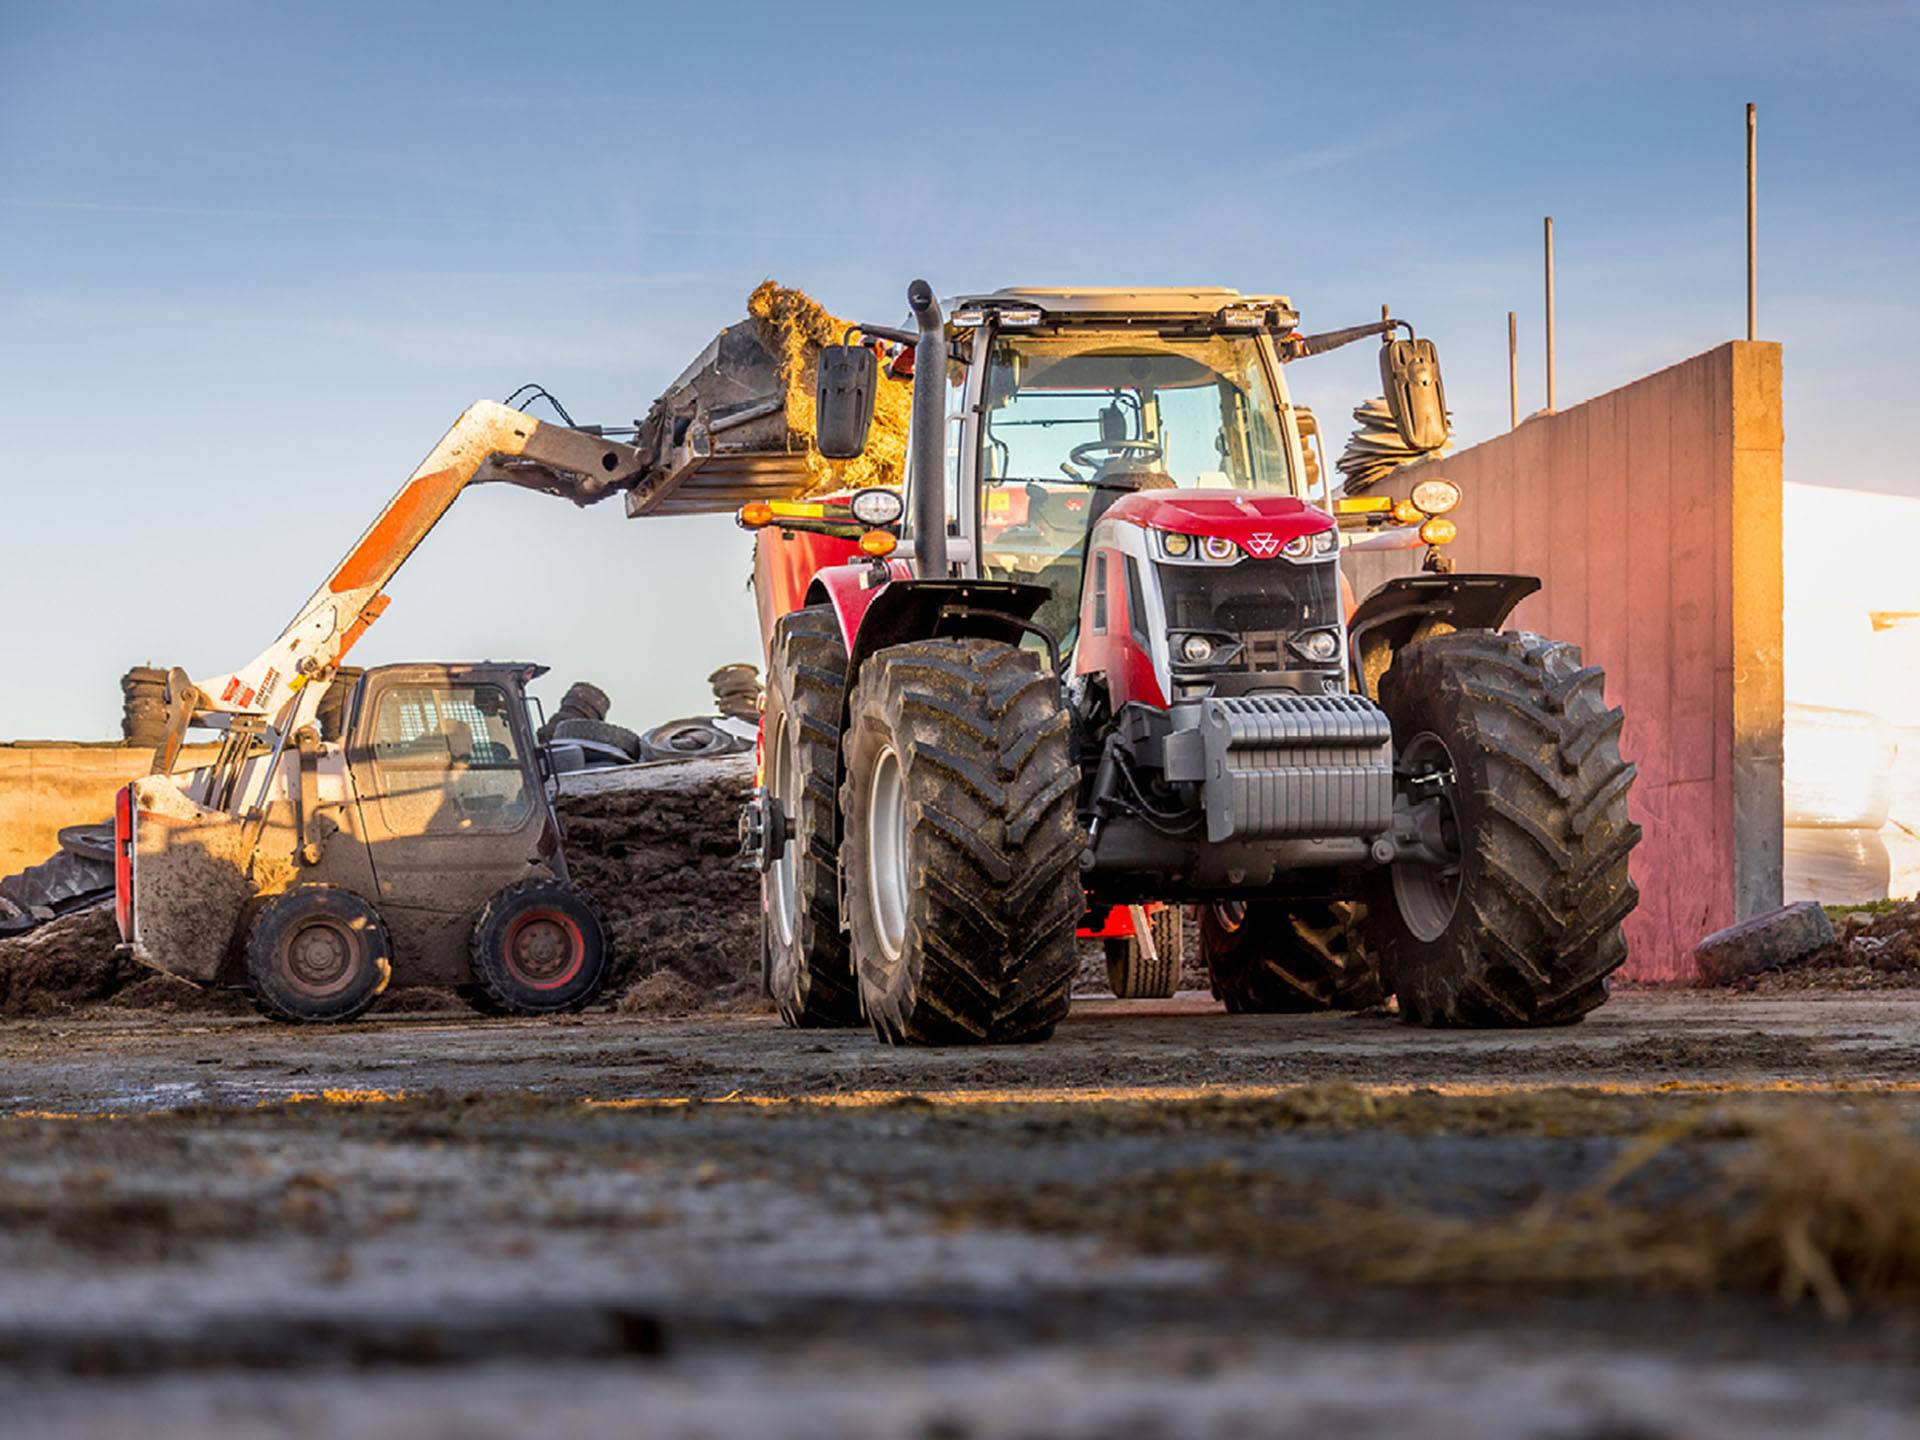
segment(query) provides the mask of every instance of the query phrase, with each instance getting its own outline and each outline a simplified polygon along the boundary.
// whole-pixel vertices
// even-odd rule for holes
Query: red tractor
[[[790,1025],[870,1025],[896,1044],[1042,1040],[1067,1013],[1082,928],[1111,933],[1115,908],[1165,901],[1198,906],[1201,957],[1228,1010],[1264,1012],[1364,1006],[1392,994],[1405,1020],[1430,1025],[1547,1025],[1574,1021],[1602,1002],[1625,949],[1620,924],[1635,904],[1621,711],[1605,705],[1602,674],[1570,645],[1498,628],[1536,579],[1432,572],[1388,583],[1355,608],[1340,573],[1340,523],[1316,484],[1283,366],[1341,343],[1379,335],[1389,411],[1409,451],[1437,450],[1447,430],[1434,347],[1391,321],[1305,336],[1287,299],[1208,289],[1004,291],[956,300],[949,320],[924,281],[913,283],[911,331],[869,327],[820,353],[817,446],[829,459],[864,449],[884,351],[914,384],[907,488],[745,507],[741,522],[759,530],[755,579],[769,655],[760,788],[742,823],[747,848],[764,870],[766,985]],[[1458,495],[1441,481],[1426,487],[1433,512]]]

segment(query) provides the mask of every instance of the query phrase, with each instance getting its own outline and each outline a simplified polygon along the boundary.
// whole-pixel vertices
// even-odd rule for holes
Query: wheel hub
[[[798,889],[795,847],[783,833],[776,848],[772,834],[765,837],[773,858],[768,866],[774,923],[781,945],[790,946],[794,943],[798,925]],[[792,742],[791,729],[783,713],[775,728],[772,761],[767,772],[773,812],[796,814],[803,782],[799,774],[798,747]]]
[[[576,948],[569,928],[556,917],[542,912],[526,917],[514,930],[509,943],[509,960],[515,970],[533,982],[550,982],[565,973],[574,962]]]
[[[288,972],[295,983],[307,990],[318,992],[337,988],[348,976],[352,968],[355,946],[352,938],[331,921],[315,921],[300,927],[289,939],[285,953]]]
[[[1406,746],[1400,761],[1407,797],[1427,813],[1421,815],[1421,857],[1403,858],[1392,864],[1392,886],[1403,923],[1423,943],[1438,940],[1450,926],[1461,894],[1461,842],[1455,796],[1459,778],[1454,760],[1445,742],[1432,732],[1422,732]]]
[[[908,890],[907,833],[905,789],[899,758],[890,745],[876,757],[871,774],[868,814],[870,906],[877,937],[889,960],[898,959],[904,947]]]

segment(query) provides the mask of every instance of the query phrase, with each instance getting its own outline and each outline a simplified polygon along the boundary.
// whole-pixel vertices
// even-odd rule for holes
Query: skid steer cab
[[[1544,1025],[1574,1021],[1600,1003],[1625,952],[1621,923],[1635,903],[1620,714],[1574,646],[1499,627],[1538,582],[1523,576],[1452,574],[1436,555],[1454,535],[1455,486],[1429,480],[1416,505],[1334,502],[1302,437],[1314,429],[1285,382],[1293,361],[1376,336],[1387,412],[1409,457],[1443,446],[1448,428],[1435,347],[1394,320],[1305,335],[1287,297],[1218,290],[1005,290],[942,305],[917,281],[908,290],[913,329],[859,333],[821,352],[817,397],[819,449],[830,460],[860,453],[878,386],[910,368],[913,388],[906,494],[874,490],[796,506],[749,506],[769,670],[760,792],[742,827],[762,868],[768,988],[789,1024],[869,1024],[889,1042],[1029,1041],[1047,1036],[1067,1012],[1082,928],[1104,929],[1117,908],[1161,902],[1198,908],[1200,959],[1231,1012],[1365,1007],[1392,995],[1404,1020],[1435,1025]],[[1361,528],[1391,522],[1430,552],[1426,572],[1387,583],[1355,607],[1340,573],[1345,509]]]
[[[312,719],[281,735],[261,719],[192,715],[227,732],[213,764],[188,773],[149,775],[120,792],[116,822],[118,923],[128,950],[146,964],[197,984],[243,986],[264,1014],[286,1021],[342,1021],[362,1013],[389,984],[453,986],[483,1013],[541,1014],[578,1009],[600,993],[612,958],[604,925],[585,896],[570,885],[549,786],[552,772],[529,721],[526,684],[546,669],[532,664],[403,664],[336,672],[316,704],[293,712]]]

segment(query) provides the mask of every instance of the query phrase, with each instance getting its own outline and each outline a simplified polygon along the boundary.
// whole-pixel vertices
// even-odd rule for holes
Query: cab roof
[[[1191,286],[1145,287],[1093,286],[1054,287],[1007,287],[992,292],[954,297],[949,310],[1000,305],[1032,306],[1049,315],[1080,317],[1162,315],[1188,317],[1214,314],[1230,305],[1276,309],[1297,322],[1289,296],[1273,294],[1246,295],[1227,287]]]

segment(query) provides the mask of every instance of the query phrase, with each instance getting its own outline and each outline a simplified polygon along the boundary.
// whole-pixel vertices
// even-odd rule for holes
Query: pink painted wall
[[[1627,927],[1630,950],[1624,979],[1693,981],[1692,947],[1703,934],[1780,904],[1782,731],[1781,350],[1776,343],[1733,342],[1558,414],[1531,418],[1509,434],[1400,474],[1375,493],[1402,495],[1422,476],[1441,474],[1460,485],[1459,538],[1450,548],[1460,571],[1536,574],[1544,589],[1521,605],[1509,624],[1580,644],[1588,661],[1606,668],[1608,700],[1627,709],[1622,752],[1640,768],[1629,806],[1646,833],[1631,867],[1642,898]],[[1416,570],[1417,552],[1349,552],[1349,575],[1361,596],[1387,577]]]

